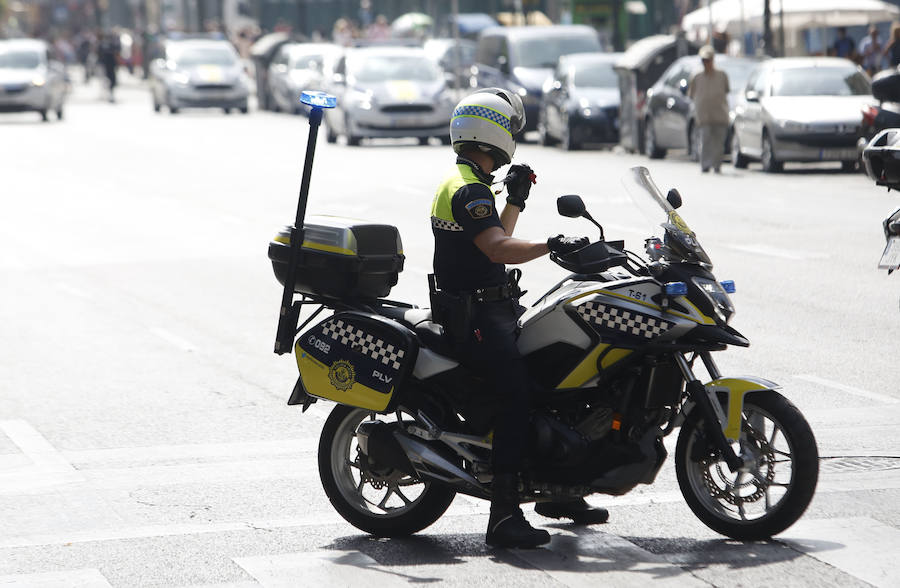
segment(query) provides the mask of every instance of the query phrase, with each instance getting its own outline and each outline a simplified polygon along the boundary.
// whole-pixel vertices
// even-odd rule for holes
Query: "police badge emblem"
[[[331,364],[328,374],[330,383],[337,389],[341,391],[346,391],[350,389],[356,381],[355,376],[355,369],[347,360],[338,360]]]
[[[491,216],[493,209],[493,204],[491,200],[487,199],[478,199],[480,200],[475,200],[466,204],[465,208],[473,219],[482,219]]]

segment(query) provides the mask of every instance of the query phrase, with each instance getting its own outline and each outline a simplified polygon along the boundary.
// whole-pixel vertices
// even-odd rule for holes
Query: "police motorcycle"
[[[900,190],[900,129],[893,128],[881,131],[870,141],[863,151],[863,160],[868,177],[875,181],[877,185],[886,187],[890,190]],[[879,262],[878,268],[887,270],[889,274],[900,267],[900,207],[882,222],[886,241],[886,245]]]
[[[729,296],[734,284],[715,279],[710,258],[676,210],[681,200],[676,190],[663,197],[646,168],[636,167],[627,175],[626,190],[656,213],[658,234],[645,241],[646,260],[625,249],[624,241],[608,240],[577,195],[559,197],[558,210],[563,216],[588,219],[601,231],[598,239],[580,250],[551,259],[570,273],[521,315],[519,344],[536,384],[530,439],[530,464],[519,485],[522,502],[571,499],[594,494],[622,495],[641,484],[652,484],[668,454],[661,439],[679,429],[674,464],[681,493],[694,514],[716,532],[740,540],[762,540],[785,530],[801,516],[813,496],[818,476],[818,452],[813,434],[802,414],[767,379],[723,377],[711,355],[732,345],[747,346],[749,341],[727,324],[735,309]],[[304,218],[312,155],[309,146],[296,224],[281,231],[268,248],[275,275],[285,286],[275,352],[294,353],[300,374],[287,404],[307,407],[321,399],[336,403],[322,428],[318,449],[319,474],[330,503],[348,523],[374,536],[399,537],[416,533],[442,517],[457,493],[489,500],[491,491],[492,395],[485,383],[456,360],[451,342],[429,310],[387,299],[405,260],[396,227],[329,217]],[[301,310],[316,309],[298,326]],[[324,309],[334,314],[314,323]]]

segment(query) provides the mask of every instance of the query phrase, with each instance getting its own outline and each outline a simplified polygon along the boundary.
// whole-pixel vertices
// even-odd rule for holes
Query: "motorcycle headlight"
[[[710,302],[716,315],[720,322],[727,323],[730,318],[734,313],[734,307],[724,287],[717,281],[699,277],[693,277],[692,281],[707,298]]]

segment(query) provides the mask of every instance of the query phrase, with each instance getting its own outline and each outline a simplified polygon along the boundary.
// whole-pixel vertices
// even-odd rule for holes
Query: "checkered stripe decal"
[[[598,302],[590,301],[578,307],[577,311],[582,318],[589,322],[604,328],[615,330],[632,335],[650,339],[658,336],[671,328],[672,323],[653,317],[615,307],[611,307]]]
[[[464,230],[462,226],[454,222],[442,219],[435,217],[431,217],[432,226],[438,230],[442,230],[456,232],[461,232]]]
[[[508,117],[496,111],[482,106],[472,105],[465,105],[455,108],[452,119],[454,119],[460,116],[470,116],[484,118],[499,125],[508,132],[510,132],[510,121]]]
[[[402,360],[405,355],[405,351],[383,341],[351,325],[346,324],[343,320],[328,321],[324,326],[323,335],[337,341],[344,345],[358,346],[358,351],[384,365],[389,366],[396,370],[400,369]]]

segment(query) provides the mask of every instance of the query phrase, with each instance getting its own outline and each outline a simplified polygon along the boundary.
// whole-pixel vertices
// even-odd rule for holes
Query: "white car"
[[[44,121],[48,121],[48,112],[55,112],[57,119],[63,119],[64,104],[68,91],[68,86],[63,65],[52,59],[48,45],[44,41],[29,39],[0,41],[0,112],[13,112],[34,111],[39,113]]]
[[[164,57],[154,61],[151,67],[151,89],[154,111],[159,112],[165,105],[173,115],[183,108],[222,108],[227,113],[236,108],[243,113],[248,113],[249,80],[238,54],[230,43],[224,40],[186,39],[166,41]]]
[[[455,100],[447,85],[443,72],[427,55],[423,49],[408,47],[365,47],[350,49],[338,60],[328,85],[328,91],[337,97],[338,107],[324,112],[328,142],[334,143],[339,135],[345,135],[348,145],[358,145],[363,138],[401,137],[415,137],[424,145],[430,137],[436,137],[449,144],[449,122]]]
[[[341,54],[341,48],[336,45],[324,43],[288,43],[281,47],[269,66],[267,81],[269,94],[273,103],[279,111],[297,114],[308,112],[308,108],[299,102],[300,94],[306,90],[324,90],[324,72],[329,64]]]

